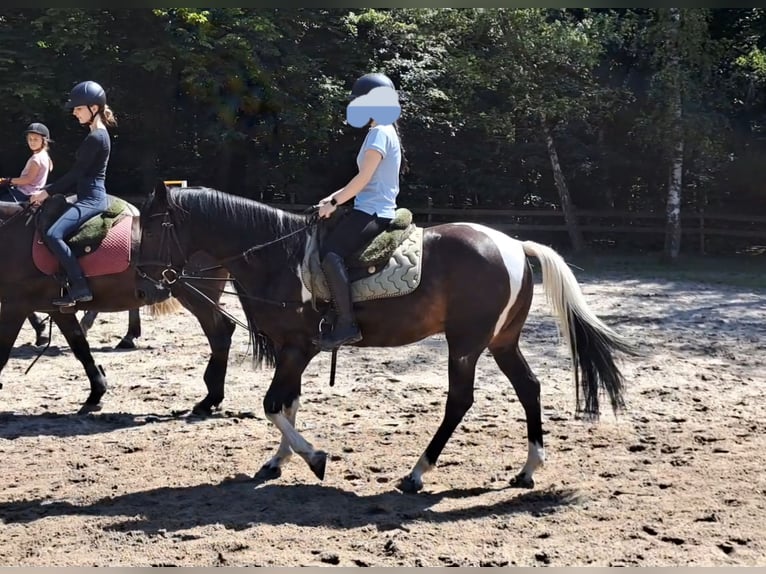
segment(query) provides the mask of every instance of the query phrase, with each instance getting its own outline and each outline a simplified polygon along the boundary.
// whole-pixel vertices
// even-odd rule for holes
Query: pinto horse
[[[607,394],[615,413],[624,407],[624,379],[614,360],[617,352],[633,353],[633,344],[603,323],[589,310],[576,279],[561,256],[549,247],[529,241],[519,241],[490,228],[470,223],[450,223],[427,228],[422,239],[422,282],[408,295],[356,302],[355,311],[363,336],[357,347],[389,347],[409,344],[439,333],[445,334],[448,348],[448,393],[443,420],[422,455],[396,487],[408,493],[423,488],[423,474],[435,467],[440,453],[474,401],[475,364],[486,348],[514,388],[526,414],[529,453],[525,464],[511,482],[514,487],[534,487],[533,473],[545,462],[540,400],[540,385],[519,348],[519,339],[532,302],[534,284],[530,256],[541,264],[543,285],[571,354],[579,408],[595,416],[599,413],[599,394]],[[262,479],[281,475],[281,466],[295,453],[301,456],[320,480],[324,477],[327,453],[316,449],[295,427],[303,371],[320,350],[315,342],[324,302],[315,309],[301,276],[301,264],[309,241],[312,218],[307,214],[293,214],[255,201],[206,188],[169,189],[159,183],[142,208],[141,260],[155,262],[143,271],[158,280],[164,275],[176,276],[190,253],[203,249],[225,266],[236,280],[239,297],[254,337],[261,337],[260,355],[276,368],[263,402],[266,416],[282,434],[276,454],[255,475]]]
[[[107,389],[106,378],[103,368],[96,364],[84,333],[76,317],[76,310],[107,312],[128,311],[150,304],[154,314],[165,314],[184,307],[196,316],[210,344],[211,354],[204,376],[208,393],[193,409],[195,413],[208,414],[224,399],[224,384],[234,324],[207,299],[219,300],[228,276],[226,270],[219,270],[211,277],[212,281],[199,281],[196,289],[167,288],[148,278],[142,277],[133,260],[123,271],[88,277],[94,300],[64,309],[52,306],[51,300],[60,294],[61,284],[57,278],[40,270],[32,257],[36,234],[33,215],[29,204],[0,202],[0,238],[4,247],[0,252],[0,373],[5,366],[24,321],[34,311],[46,312],[61,331],[75,356],[82,364],[90,383],[90,392],[82,406],[81,412],[99,410],[102,397]]]

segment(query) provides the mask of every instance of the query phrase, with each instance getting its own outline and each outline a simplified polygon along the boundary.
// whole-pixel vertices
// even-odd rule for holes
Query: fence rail
[[[566,233],[568,229],[562,210],[538,209],[505,209],[413,207],[410,209],[419,225],[426,227],[450,221],[465,221],[481,223],[507,233],[531,231]],[[682,212],[681,217],[683,234],[697,238],[699,252],[705,253],[707,237],[744,238],[766,241],[766,216],[758,216],[704,212]],[[663,236],[666,230],[664,213],[582,209],[574,212],[580,231],[596,236],[607,234],[634,234]],[[307,204],[279,203],[268,203],[273,207],[295,212],[305,211],[312,206]]]
[[[501,209],[412,207],[411,211],[420,225],[427,226],[450,221],[469,221],[483,224],[508,233],[519,231],[533,231],[566,233],[568,228],[564,220],[564,214],[561,210],[533,209]],[[699,251],[705,253],[706,238],[713,236],[735,238],[761,239],[766,243],[766,216],[754,216],[742,214],[725,214],[702,212],[681,213],[682,227],[684,234],[697,237]],[[614,233],[664,236],[666,230],[665,213],[583,209],[574,212],[579,228],[583,233],[600,234]],[[304,204],[271,203],[273,207],[299,212],[312,207]],[[729,228],[725,224],[737,224]]]

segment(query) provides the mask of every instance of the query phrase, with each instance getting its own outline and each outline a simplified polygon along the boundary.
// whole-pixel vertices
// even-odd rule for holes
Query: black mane
[[[215,189],[206,187],[181,188],[171,188],[168,192],[168,202],[170,206],[186,216],[192,216],[195,223],[194,230],[196,237],[213,236],[218,241],[230,244],[234,250],[244,251],[250,248],[284,237],[285,239],[272,244],[260,252],[264,257],[277,256],[284,264],[285,258],[290,262],[301,258],[306,244],[306,233],[299,232],[308,224],[308,216],[300,214],[296,214],[275,208],[251,199],[225,193]]]

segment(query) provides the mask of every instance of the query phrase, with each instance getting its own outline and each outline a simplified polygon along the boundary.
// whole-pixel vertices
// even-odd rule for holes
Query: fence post
[[[430,195],[427,198],[427,207],[429,211],[427,215],[427,221],[429,224],[432,220],[432,214],[430,210],[433,208],[433,201]]]
[[[704,209],[700,209],[698,213],[699,217],[699,251],[701,255],[705,255],[705,235],[704,231],[705,227],[704,213]]]

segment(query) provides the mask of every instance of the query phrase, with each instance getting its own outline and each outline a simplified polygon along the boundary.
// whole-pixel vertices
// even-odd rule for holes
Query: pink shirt
[[[37,164],[38,170],[34,180],[28,184],[16,186],[18,190],[27,195],[32,195],[38,193],[41,187],[45,186],[49,174],[51,170],[51,161],[47,150],[41,150],[40,152],[32,154],[21,173],[20,177],[25,177],[31,170],[33,165]]]

